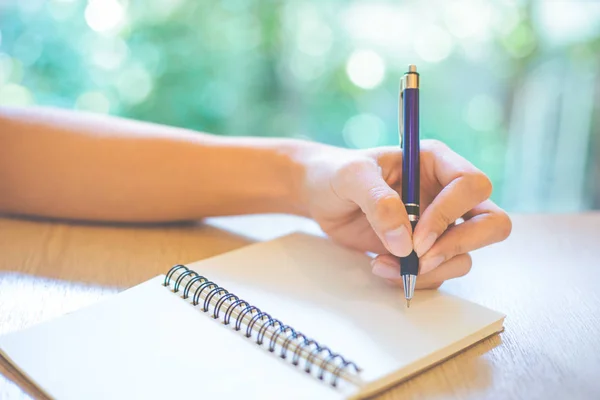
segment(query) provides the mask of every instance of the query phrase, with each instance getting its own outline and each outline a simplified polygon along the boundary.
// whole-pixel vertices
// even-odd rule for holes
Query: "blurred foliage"
[[[409,63],[417,64],[421,75],[421,122],[423,138],[439,138],[490,176],[495,186],[494,199],[509,210],[514,204],[502,204],[507,144],[514,92],[528,66],[547,53],[568,57],[593,58],[598,53],[599,23],[576,26],[569,43],[548,35],[562,17],[548,18],[544,3],[468,1],[446,2],[347,1],[303,2],[299,1],[189,0],[33,0],[22,1],[0,0],[0,104],[39,104],[101,112],[224,135],[287,136],[352,147],[397,145],[397,102],[399,78]]]

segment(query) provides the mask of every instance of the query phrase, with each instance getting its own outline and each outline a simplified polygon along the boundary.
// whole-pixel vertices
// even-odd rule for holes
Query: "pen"
[[[419,219],[420,185],[420,166],[419,125],[419,76],[415,65],[409,65],[408,71],[402,77],[400,81],[399,110],[399,126],[401,145],[403,153],[402,172],[402,200],[405,206],[413,231],[413,233]],[[414,250],[408,256],[400,258],[400,270],[403,281],[406,304],[408,308],[414,293],[419,266],[419,259]]]

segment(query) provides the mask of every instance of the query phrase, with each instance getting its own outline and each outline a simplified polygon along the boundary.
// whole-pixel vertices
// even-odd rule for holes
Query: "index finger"
[[[428,251],[443,232],[453,223],[479,204],[488,199],[492,191],[492,185],[488,177],[473,165],[441,142],[435,141],[428,142],[424,141],[421,147],[424,152],[425,162],[430,164],[437,182],[443,188],[421,215],[414,232],[413,241],[416,253],[420,257]]]

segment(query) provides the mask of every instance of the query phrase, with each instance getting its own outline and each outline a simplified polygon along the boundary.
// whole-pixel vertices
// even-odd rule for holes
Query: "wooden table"
[[[507,313],[504,333],[486,341],[382,395],[381,399],[453,398],[468,399],[600,399],[600,212],[576,215],[513,215],[514,231],[508,241],[474,252],[474,268],[468,276],[445,283],[442,289]],[[175,263],[185,263],[215,255],[249,244],[256,240],[265,240],[296,230],[319,233],[318,227],[310,221],[286,216],[251,216],[208,220],[205,224],[142,227],[124,226],[77,225],[30,220],[0,218],[0,333],[12,331],[81,307],[159,274]],[[0,399],[30,398],[17,386],[0,375]]]

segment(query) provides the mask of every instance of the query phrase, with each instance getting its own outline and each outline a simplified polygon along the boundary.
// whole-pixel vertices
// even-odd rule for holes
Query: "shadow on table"
[[[66,221],[55,221],[27,218],[9,218],[0,216],[0,270],[81,283],[126,288],[166,272],[175,264],[197,261],[245,246],[254,242],[250,238],[200,222],[191,222],[147,225],[143,224],[88,224]]]

